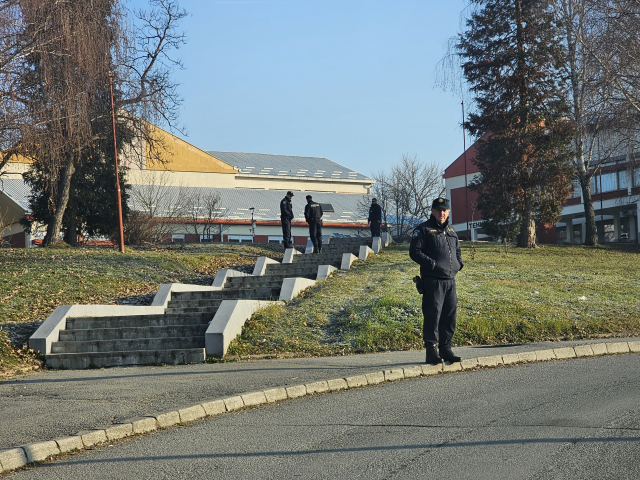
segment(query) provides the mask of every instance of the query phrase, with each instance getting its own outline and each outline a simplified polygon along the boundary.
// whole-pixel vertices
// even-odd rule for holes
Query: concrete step
[[[315,264],[311,263],[307,264],[273,264],[268,266],[265,272],[265,276],[275,276],[287,278],[290,277],[306,277],[316,275],[319,264]]]
[[[68,330],[61,330],[59,334],[59,341],[63,342],[80,341],[90,341],[147,338],[163,338],[197,336],[203,336],[208,326],[208,322],[203,324],[185,325],[175,325],[151,327],[100,328],[96,329]]]
[[[204,348],[205,342],[204,331],[202,336],[158,338],[148,338],[90,341],[61,341],[52,343],[51,353],[96,353],[136,351],[148,351],[181,349]]]
[[[233,287],[215,291],[195,292],[182,292],[172,293],[172,298],[168,305],[175,301],[194,300],[219,300],[242,299],[262,299],[271,296],[275,287],[271,288],[263,288],[251,290],[251,289]],[[277,285],[278,291],[282,285]]]
[[[223,300],[224,299],[187,299],[185,300],[181,299],[177,299],[169,302],[167,306],[168,309],[178,307],[208,307],[216,309],[219,307]],[[164,311],[168,314],[170,313],[167,310]]]
[[[196,325],[208,322],[211,318],[199,315],[159,315],[112,316],[104,317],[79,317],[66,319],[66,330],[94,329],[109,328],[146,327],[151,327],[173,325]]]
[[[46,364],[53,368],[78,369],[109,367],[132,365],[182,364],[204,362],[206,355],[204,348],[187,348],[183,349],[162,350],[158,351],[143,350],[85,353],[73,353],[49,354],[45,356]]]
[[[234,287],[237,286],[244,288],[261,288],[269,286],[275,288],[276,286],[280,287],[285,278],[289,278],[293,276],[288,273],[284,272],[276,275],[270,274],[254,277],[235,277],[231,283]],[[302,276],[306,278],[310,278],[315,279],[317,272],[317,265],[315,268],[304,272],[300,275],[292,275],[295,276]]]

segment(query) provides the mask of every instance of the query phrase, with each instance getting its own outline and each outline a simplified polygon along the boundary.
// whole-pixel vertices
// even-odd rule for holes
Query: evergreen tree
[[[556,28],[546,2],[537,0],[471,0],[478,7],[467,22],[467,31],[459,35],[456,48],[463,61],[463,73],[475,97],[477,108],[465,125],[472,134],[481,138],[475,162],[480,172],[479,178],[471,186],[479,193],[478,208],[482,211],[488,233],[506,238],[518,231],[518,247],[535,247],[535,223],[555,222],[559,219],[562,203],[570,193],[572,165],[568,147],[572,127],[566,119],[566,106],[562,100],[560,68],[562,57],[556,34]]]

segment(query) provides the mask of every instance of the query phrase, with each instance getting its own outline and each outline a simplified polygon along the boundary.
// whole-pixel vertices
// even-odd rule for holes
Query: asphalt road
[[[272,479],[292,478],[405,479],[426,478],[449,479],[640,479],[640,355],[632,354],[531,364],[427,377],[315,396],[241,411],[74,455],[40,467],[13,474],[18,479],[123,479],[128,478],[153,479]]]
[[[92,370],[63,370],[38,373],[0,382],[0,449],[59,438],[128,421],[133,418],[184,408],[203,402],[257,390],[308,383],[424,363],[425,350],[413,351],[349,356],[252,361],[248,362],[145,367],[112,368]],[[466,358],[565,347],[598,341],[598,340],[455,348],[455,352]],[[614,341],[639,340],[635,339],[614,339]]]

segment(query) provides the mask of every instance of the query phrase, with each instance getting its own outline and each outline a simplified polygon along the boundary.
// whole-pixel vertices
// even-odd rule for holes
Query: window
[[[200,235],[200,242],[207,243],[214,242],[214,234],[204,234]]]
[[[601,180],[602,192],[608,192],[618,190],[617,172],[608,172],[601,175]]]
[[[622,189],[626,189],[629,187],[628,174],[627,170],[620,170],[619,172],[618,170],[619,184],[619,188]]]
[[[579,198],[581,194],[581,187],[580,182],[577,178],[573,181],[573,185],[572,187],[573,189],[569,198]]]
[[[253,237],[249,235],[228,235],[228,242],[236,242],[240,243],[245,242],[253,242]]]
[[[185,234],[172,234],[172,242],[175,243],[184,243],[185,241]]]
[[[268,243],[276,243],[281,244],[283,240],[283,237],[281,236],[268,236]]]
[[[634,171],[634,177],[633,186],[635,187],[640,186],[640,168],[635,168]]]

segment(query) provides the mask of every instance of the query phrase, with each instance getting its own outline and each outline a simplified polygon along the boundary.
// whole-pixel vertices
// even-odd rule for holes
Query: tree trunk
[[[598,239],[595,216],[594,206],[590,191],[590,183],[581,184],[582,189],[585,215],[585,227],[586,227],[584,243],[588,246],[594,246],[598,244]]]
[[[536,242],[535,237],[536,233],[535,228],[535,223],[533,215],[533,211],[529,210],[523,216],[520,230],[520,234],[518,236],[518,247],[525,248],[536,248]]]
[[[63,169],[61,177],[59,181],[58,197],[56,200],[56,208],[54,213],[53,220],[47,227],[47,232],[43,241],[43,246],[48,246],[58,240],[59,233],[62,227],[63,216],[69,199],[71,179],[75,171],[75,167],[72,156],[70,157],[67,166]]]

